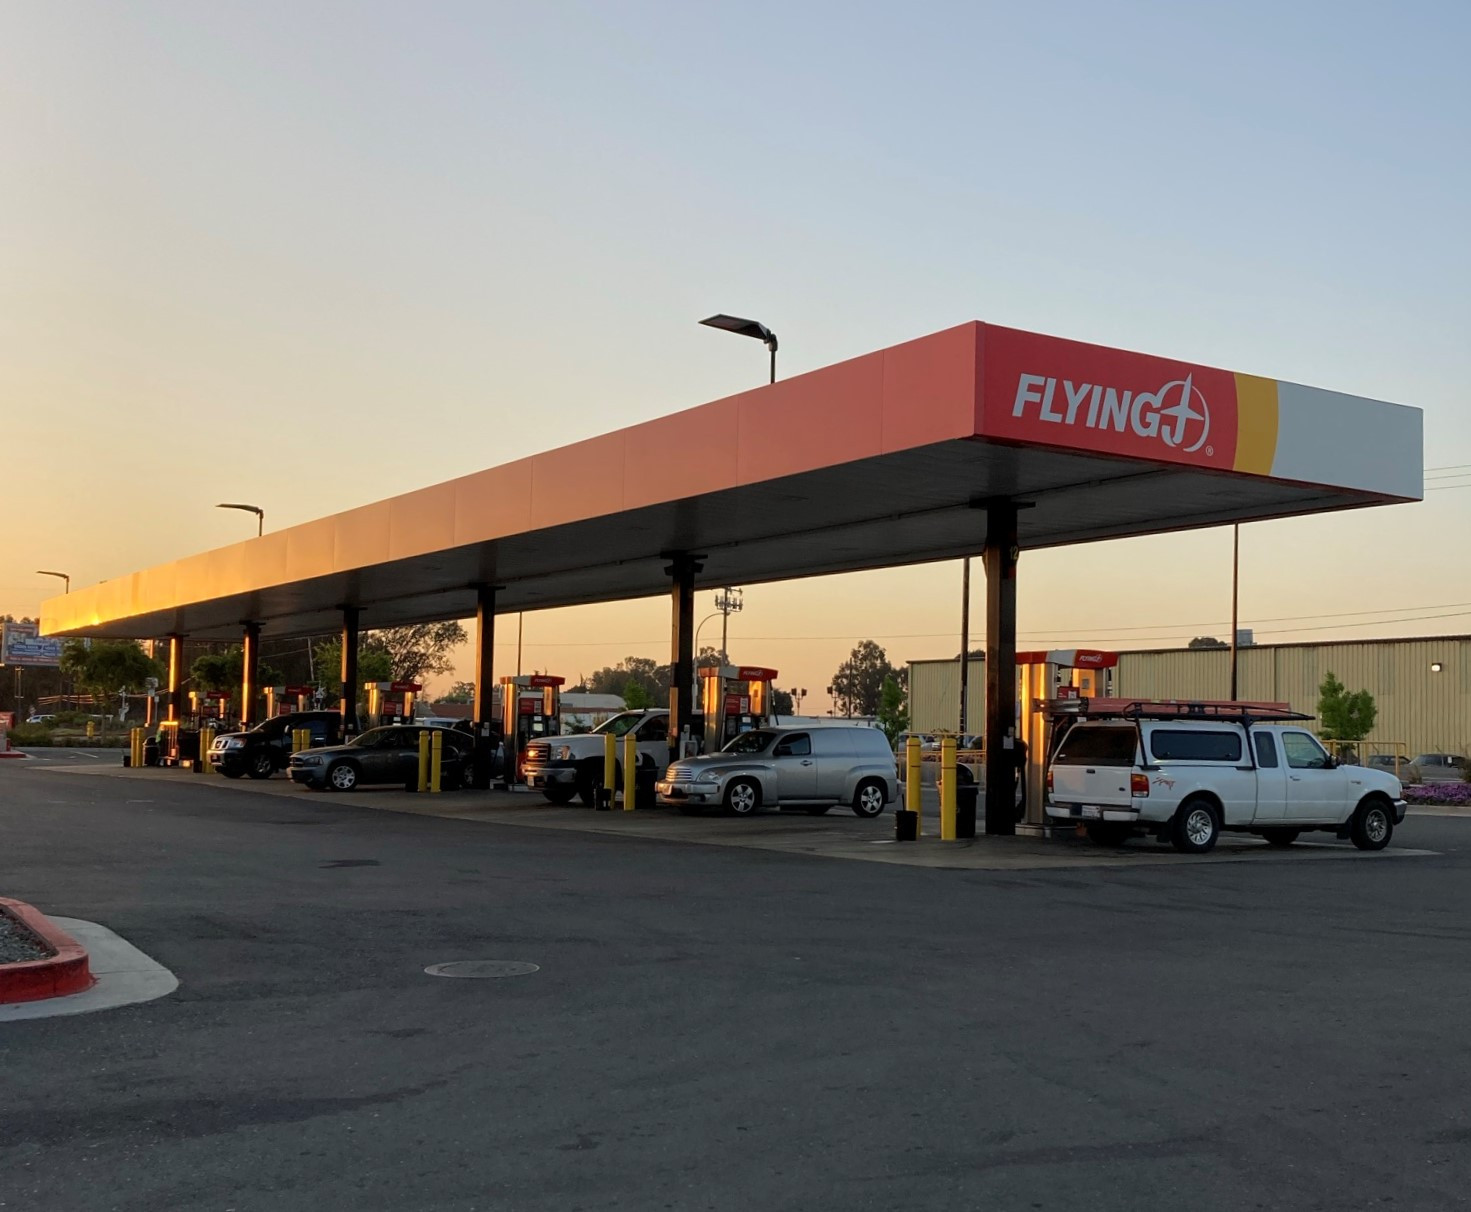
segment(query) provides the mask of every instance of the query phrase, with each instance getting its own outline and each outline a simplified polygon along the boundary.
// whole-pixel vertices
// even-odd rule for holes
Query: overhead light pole
[[[264,512],[262,508],[254,505],[241,503],[219,503],[216,508],[248,512],[256,515],[258,520],[258,538],[263,534],[263,522]]]
[[[778,341],[775,333],[766,326],[757,321],[720,313],[699,321],[702,325],[724,330],[763,341],[770,353],[770,383],[776,382],[776,356],[778,348]]]
[[[64,583],[64,593],[69,594],[70,575],[62,572],[45,570],[36,570],[36,575],[45,575],[51,577],[62,579]]]
[[[1238,693],[1238,609],[1239,587],[1239,524],[1233,524],[1232,598],[1231,611],[1229,701],[1236,701]]]

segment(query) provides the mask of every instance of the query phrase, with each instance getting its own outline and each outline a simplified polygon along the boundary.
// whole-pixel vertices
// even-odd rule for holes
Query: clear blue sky
[[[210,509],[217,499],[257,500],[280,527],[723,395],[761,380],[761,347],[695,326],[716,309],[761,317],[782,336],[782,372],[791,374],[975,317],[1413,404],[1426,409],[1427,466],[1471,465],[1468,218],[1471,7],[1463,4],[590,4],[0,3],[0,409],[6,421],[9,519],[0,559],[0,611],[32,612],[50,589],[31,570],[61,566],[84,584],[239,538],[251,519]],[[1415,606],[1471,603],[1464,538],[1471,493],[1450,489],[1417,506],[1247,528],[1242,613],[1269,638],[1273,618],[1353,610],[1412,621]],[[1023,563],[1022,630],[1039,642],[1149,642],[1225,625],[1228,535],[1210,534],[1032,555]],[[774,664],[819,687],[855,638],[876,635],[896,658],[954,654],[954,565],[751,590],[735,655]],[[662,601],[528,618],[528,662],[574,675],[632,652],[662,657],[667,627]],[[1323,636],[1471,630],[1471,606],[1448,619],[1360,628],[1337,617]]]

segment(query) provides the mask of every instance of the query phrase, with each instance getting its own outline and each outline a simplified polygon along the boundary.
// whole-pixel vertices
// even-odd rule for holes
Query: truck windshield
[[[611,734],[616,737],[620,737],[635,727],[645,718],[642,713],[632,712],[627,712],[612,717],[592,730],[596,734]]]
[[[1133,765],[1136,748],[1137,736],[1134,727],[1122,725],[1100,727],[1076,726],[1067,734],[1053,760],[1055,765],[1084,765],[1126,767]]]
[[[771,732],[759,730],[753,730],[734,737],[724,748],[722,752],[736,754],[753,754],[762,752],[769,746],[775,734]]]

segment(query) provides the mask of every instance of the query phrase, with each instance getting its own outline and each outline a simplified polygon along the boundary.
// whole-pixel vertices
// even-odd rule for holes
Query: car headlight
[[[567,745],[563,745],[557,751],[557,760],[565,762],[572,760],[572,751],[571,747]]]
[[[705,771],[696,776],[695,782],[700,783],[716,783],[721,779],[721,774],[716,771]]]
[[[216,747],[227,749],[238,749],[243,747],[244,743],[241,739],[227,738],[217,745]]]
[[[323,758],[315,755],[295,755],[293,759],[294,764],[302,766],[314,766],[322,764]]]

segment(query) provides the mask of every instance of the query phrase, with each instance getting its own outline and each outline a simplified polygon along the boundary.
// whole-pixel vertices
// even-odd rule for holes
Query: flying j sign
[[[1277,442],[1278,382],[1177,361],[987,325],[983,350],[984,430],[987,436],[1164,462],[1264,474],[1270,473]]]

